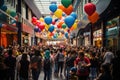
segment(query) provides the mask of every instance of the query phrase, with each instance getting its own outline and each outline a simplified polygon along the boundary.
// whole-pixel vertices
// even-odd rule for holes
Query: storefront
[[[90,45],[90,32],[86,32],[82,35],[84,35],[84,45],[86,46]]]
[[[119,43],[119,36],[120,38],[119,33],[119,26],[120,28],[119,21],[119,17],[115,18],[113,18],[113,19],[107,22],[107,24],[106,29],[107,27],[106,32],[106,47],[109,47],[114,49],[118,49]]]
[[[93,45],[97,47],[101,47],[102,45],[102,29],[100,29],[93,32]]]
[[[0,39],[1,43],[0,41],[0,46],[7,47],[9,45],[16,45],[17,43],[17,28],[12,26],[10,26],[6,24],[5,23],[3,27],[1,27],[1,33],[0,31],[1,37],[0,36],[1,41]]]
[[[23,20],[22,27],[22,45],[33,45],[34,43],[34,38],[33,40],[34,36],[34,31],[33,26],[31,26],[28,22],[24,21]]]

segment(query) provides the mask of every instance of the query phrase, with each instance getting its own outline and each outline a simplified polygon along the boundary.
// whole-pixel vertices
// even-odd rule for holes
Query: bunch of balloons
[[[45,18],[41,17],[39,20],[35,17],[32,17],[32,23],[36,26],[34,30],[36,32],[46,32],[44,31],[48,32],[48,37],[51,38],[49,37],[58,38],[62,38],[63,34],[65,38],[69,38],[69,35],[70,31],[74,30],[78,27],[77,26],[78,23],[76,22],[77,18],[77,14],[74,12],[73,11],[72,0],[61,0],[62,5],[61,3],[61,5],[57,5],[56,3],[51,3],[49,7],[50,11],[51,11],[51,15],[49,16],[43,17]]]
[[[84,9],[86,13],[88,16],[88,18],[91,23],[95,23],[99,18],[99,15],[96,11],[96,6],[92,3],[87,3],[86,5],[85,3]]]

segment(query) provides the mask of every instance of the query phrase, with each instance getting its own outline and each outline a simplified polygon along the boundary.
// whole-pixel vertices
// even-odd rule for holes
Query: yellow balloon
[[[74,30],[77,29],[77,23],[75,23],[74,22],[73,27]]]
[[[45,28],[48,32],[48,30],[50,26],[50,25],[45,24]]]
[[[42,22],[44,22],[44,18],[40,17],[42,18],[38,19]]]
[[[54,13],[56,17],[61,18],[62,16],[62,10],[61,9],[57,9]]]

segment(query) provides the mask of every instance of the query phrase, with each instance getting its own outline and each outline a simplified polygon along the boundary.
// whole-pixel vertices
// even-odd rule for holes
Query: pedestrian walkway
[[[60,77],[60,75],[57,77],[54,76],[54,73],[52,73],[52,79],[50,80],[65,80],[65,79],[64,75],[61,75]],[[42,71],[39,77],[39,80],[44,80],[44,72]]]

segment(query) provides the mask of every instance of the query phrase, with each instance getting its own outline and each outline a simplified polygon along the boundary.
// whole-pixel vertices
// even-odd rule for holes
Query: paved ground
[[[54,73],[52,73],[52,79],[50,80],[65,80],[65,78],[63,74],[62,75],[58,75],[58,77],[56,77],[55,78]],[[39,77],[39,80],[44,80],[43,77],[44,79],[44,75],[43,71],[42,71]]]

